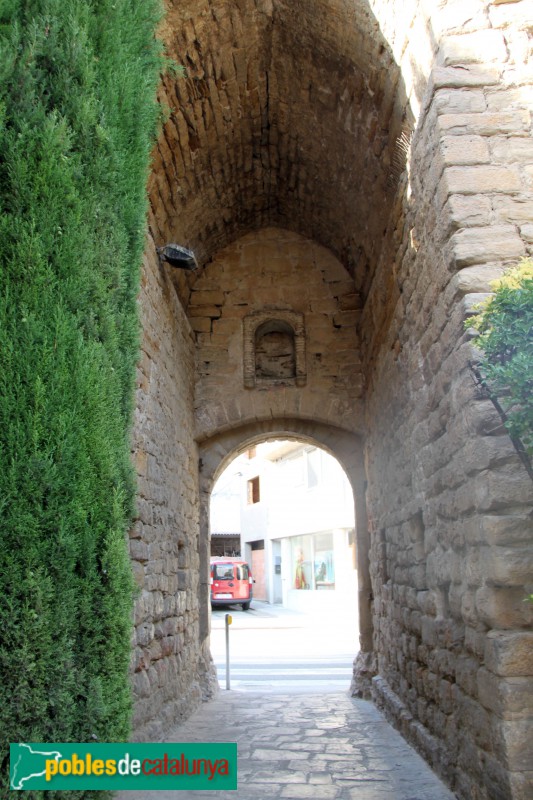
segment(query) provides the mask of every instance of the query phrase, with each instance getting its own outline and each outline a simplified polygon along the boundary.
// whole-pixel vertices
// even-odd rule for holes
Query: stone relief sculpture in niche
[[[243,322],[244,330],[244,385],[248,388],[271,385],[302,386],[306,384],[305,343],[304,322],[302,314],[288,311],[274,310],[273,311],[257,312],[246,317]]]
[[[270,320],[258,327],[255,333],[255,372],[256,380],[264,378],[277,378],[284,379],[296,378],[295,340],[293,329],[286,323],[276,320]]]

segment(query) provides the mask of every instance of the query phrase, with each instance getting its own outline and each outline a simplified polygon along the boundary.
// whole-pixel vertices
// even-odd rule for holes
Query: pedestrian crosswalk
[[[229,643],[230,671],[230,688],[235,690],[262,692],[348,692],[352,678],[353,662],[357,649],[354,621],[346,614],[307,614],[255,601],[249,612],[231,608],[229,614],[219,609],[213,610],[210,643],[211,652],[217,669],[219,684],[223,690],[226,686],[226,647]],[[226,627],[226,616],[232,617]]]
[[[230,684],[233,689],[256,691],[304,691],[337,692],[349,689],[352,673],[352,659],[347,657],[334,659],[318,658],[301,660],[273,659],[266,663],[264,659],[240,659],[230,662]],[[226,666],[225,659],[215,659],[220,688],[226,688]]]

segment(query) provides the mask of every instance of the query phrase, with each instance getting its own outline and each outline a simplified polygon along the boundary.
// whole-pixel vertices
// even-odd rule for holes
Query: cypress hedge
[[[131,703],[128,675],[133,587],[125,536],[134,511],[134,483],[129,452],[135,365],[138,356],[139,326],[136,301],[146,219],[146,185],[151,147],[158,123],[156,90],[162,59],[155,32],[160,16],[159,0],[4,0],[0,7],[0,703],[0,797],[8,796],[9,742],[127,741],[130,729]],[[21,796],[74,798],[105,796],[94,792],[26,792]]]

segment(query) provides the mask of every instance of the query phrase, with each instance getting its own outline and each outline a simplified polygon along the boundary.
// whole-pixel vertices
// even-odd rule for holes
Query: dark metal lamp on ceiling
[[[165,262],[175,268],[191,271],[195,270],[198,266],[194,252],[182,246],[171,243],[161,247],[156,248],[160,261]]]

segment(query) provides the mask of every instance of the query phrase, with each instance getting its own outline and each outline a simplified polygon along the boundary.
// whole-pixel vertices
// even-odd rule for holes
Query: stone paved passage
[[[119,792],[117,800],[254,800],[306,800],[453,800],[453,796],[420,757],[387,722],[371,703],[353,699],[345,692],[322,694],[263,694],[230,690],[220,692],[216,700],[204,705],[186,722],[170,732],[167,742],[238,741],[238,791],[167,791]]]

